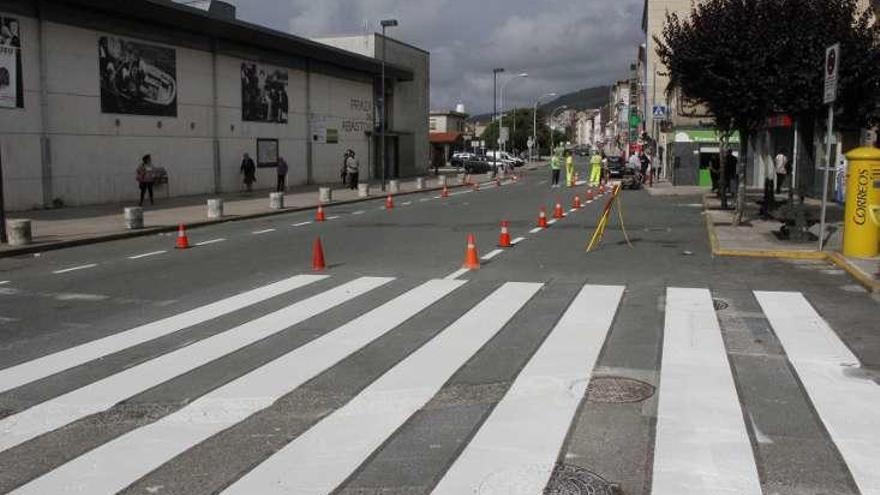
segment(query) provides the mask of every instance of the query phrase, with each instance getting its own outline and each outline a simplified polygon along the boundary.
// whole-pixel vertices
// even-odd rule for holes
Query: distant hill
[[[600,86],[583,89],[562,95],[552,100],[541,105],[540,108],[545,111],[550,111],[562,105],[566,105],[570,108],[578,110],[597,109],[608,103],[610,86]],[[468,120],[474,122],[487,122],[491,120],[491,113],[470,116]]]

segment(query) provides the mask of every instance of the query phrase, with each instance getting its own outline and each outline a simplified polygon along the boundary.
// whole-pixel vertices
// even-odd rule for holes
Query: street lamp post
[[[523,78],[528,77],[527,73],[523,72],[504,82],[501,86],[500,97],[501,105],[501,110],[499,126],[499,140],[501,135],[501,131],[503,127],[504,113],[504,89],[509,83],[518,78]],[[502,151],[506,151],[506,140],[502,144]]]
[[[493,68],[493,106],[492,123],[498,123],[497,104],[497,75],[504,72],[506,70],[503,68]],[[500,138],[500,125],[499,127],[499,140]]]
[[[554,145],[552,122],[554,114],[559,111],[567,108],[567,105],[561,105],[553,110],[550,114],[550,136],[551,144],[550,148],[551,154],[553,153]]]
[[[533,163],[534,161],[534,154],[533,149],[538,146],[536,128],[537,130],[537,120],[536,118],[537,108],[541,100],[548,97],[552,97],[559,96],[554,92],[543,95],[537,98],[534,104],[533,113],[533,146],[532,150],[530,150]]]
[[[379,21],[382,28],[381,86],[381,93],[380,97],[382,105],[381,106],[380,123],[381,145],[382,183],[382,191],[386,190],[386,179],[388,166],[387,164],[386,141],[386,116],[387,112],[385,83],[386,81],[385,73],[386,53],[386,27],[397,27],[399,22],[395,19],[387,19]]]

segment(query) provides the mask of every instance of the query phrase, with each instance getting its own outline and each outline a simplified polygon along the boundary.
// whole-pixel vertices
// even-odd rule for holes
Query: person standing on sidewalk
[[[775,157],[776,185],[776,193],[780,193],[789,171],[789,163],[787,155],[781,149]]]
[[[593,154],[590,160],[591,169],[590,178],[590,184],[594,186],[598,184],[600,180],[603,166],[603,156],[600,155],[597,149]]]
[[[761,160],[760,165],[760,169],[761,175],[764,179],[764,188],[762,205],[760,211],[760,217],[765,220],[770,219],[771,213],[775,208],[774,183],[776,179],[776,168],[774,162],[767,160]]]
[[[277,181],[276,192],[282,192],[282,193],[286,191],[286,176],[289,170],[288,164],[286,162],[283,158],[279,156],[277,166]]]
[[[345,171],[347,175],[349,183],[349,189],[353,190],[357,189],[359,180],[359,162],[356,158],[356,153],[350,149],[346,153],[344,163]]]
[[[240,171],[243,177],[243,182],[245,185],[247,192],[251,192],[253,183],[256,181],[255,172],[256,174],[256,167],[254,161],[250,157],[248,153],[244,153],[242,162],[240,167]]]
[[[136,168],[136,179],[139,185],[140,193],[140,197],[139,206],[142,206],[146,193],[149,194],[150,205],[154,205],[154,198],[153,189],[155,178],[155,170],[152,164],[151,155],[147,154],[142,157],[142,163]]]
[[[549,164],[551,171],[551,188],[559,187],[560,171],[560,157],[555,151],[551,156]]]

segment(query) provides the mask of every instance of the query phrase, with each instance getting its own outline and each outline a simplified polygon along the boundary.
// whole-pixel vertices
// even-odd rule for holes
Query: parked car
[[[458,152],[454,153],[450,161],[451,165],[454,167],[459,168],[463,167],[466,161],[471,160],[477,156],[476,154],[465,152]]]
[[[623,157],[617,156],[606,156],[607,162],[606,169],[609,178],[623,178],[625,167],[625,163]]]
[[[501,151],[487,151],[487,155],[490,159],[494,158],[496,159],[505,165],[508,165],[514,167],[520,167],[524,165],[525,161],[521,159],[516,157],[509,153]]]
[[[495,166],[494,158],[490,160],[487,156],[476,156],[475,156],[463,161],[463,167],[466,173],[471,174],[476,174],[485,173],[494,168]]]

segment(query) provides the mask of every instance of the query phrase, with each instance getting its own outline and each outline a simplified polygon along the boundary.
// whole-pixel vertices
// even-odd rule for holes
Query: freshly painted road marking
[[[486,493],[541,494],[546,487],[572,421],[582,400],[597,360],[612,324],[624,290],[621,286],[588,286],[580,291],[542,345],[519,374],[513,384],[432,492],[432,495],[452,495]]]
[[[512,245],[516,245],[525,240],[525,238],[523,237],[517,237],[517,238],[512,240],[511,243]]]
[[[575,213],[578,210],[574,208],[573,208],[568,211],[569,214]]]
[[[371,384],[342,408],[338,409],[246,474],[225,490],[222,494],[273,494],[324,495],[333,491],[377,448],[414,413],[426,404],[461,366],[503,328],[506,324],[541,288],[543,284],[506,283],[448,327],[442,333],[410,355]]]
[[[252,232],[253,235],[258,235],[274,232],[277,230],[274,228],[267,228],[269,229],[260,230]]]
[[[408,206],[412,204],[412,202],[410,201],[405,202],[401,203],[402,206]]]
[[[151,424],[132,431],[81,456],[22,487],[15,493],[24,494],[68,493],[114,494],[188,449],[271,405],[283,396],[398,326],[466,283],[462,281],[433,280],[413,289],[373,310],[197,399],[185,407]]]
[[[73,347],[15,366],[0,370],[0,393],[49,376],[99,358],[219,317],[268,299],[328,278],[323,275],[298,275],[248,291],[153,322]]]
[[[204,246],[218,243],[226,241],[226,239],[224,238],[216,238],[218,239],[214,239],[200,242],[195,244],[195,246]]]
[[[353,212],[352,215],[362,215],[366,212],[363,210],[360,210]]]
[[[0,451],[5,450],[82,418],[108,409],[119,402],[284,330],[292,326],[390,282],[392,278],[363,277],[324,292],[233,328],[130,368],[0,420]]]
[[[82,265],[64,269],[56,270],[51,273],[55,274],[61,274],[93,268],[99,266],[95,263],[90,264]]]
[[[549,181],[545,180],[540,181],[538,184],[541,185],[545,184]]]
[[[499,249],[497,249],[488,253],[481,258],[481,260],[486,261],[488,261],[497,256],[503,253],[503,250]]]
[[[547,221],[548,225],[552,225],[556,223],[557,223],[558,219],[551,219]]]
[[[7,280],[3,280],[5,281],[0,281],[0,285],[5,285],[11,283],[11,281]]]
[[[337,215],[338,216],[333,216],[327,217],[326,221],[327,220],[329,221],[332,220],[338,219],[341,217]]]
[[[141,254],[128,257],[128,259],[133,260],[141,259],[143,258],[150,257],[167,253],[167,250],[161,250],[159,251],[155,251]]]
[[[531,235],[532,234],[535,234],[540,232],[545,229],[541,228],[543,227],[536,227],[529,231]]]
[[[461,276],[470,271],[468,268],[462,268],[452,273],[444,278],[446,280],[452,280],[456,279]]]
[[[442,196],[434,196],[433,199],[442,199]]]
[[[434,198],[422,198],[418,201],[422,202],[426,202],[431,200]]]
[[[870,377],[856,374],[863,365],[800,292],[755,292],[756,297],[819,416],[849,469],[861,494],[880,495],[880,471],[877,464],[880,454],[880,388]]]
[[[741,495],[761,495],[762,491],[754,456],[710,292],[705,289],[668,288],[667,292],[655,446],[652,495],[694,495],[710,493],[735,493]]]
[[[465,191],[460,191],[454,192],[449,194],[449,196],[453,196],[471,193],[474,191],[470,190],[463,190]]]
[[[313,223],[312,221],[303,221],[305,222],[301,222],[291,225],[294,227],[300,227],[309,225]]]

